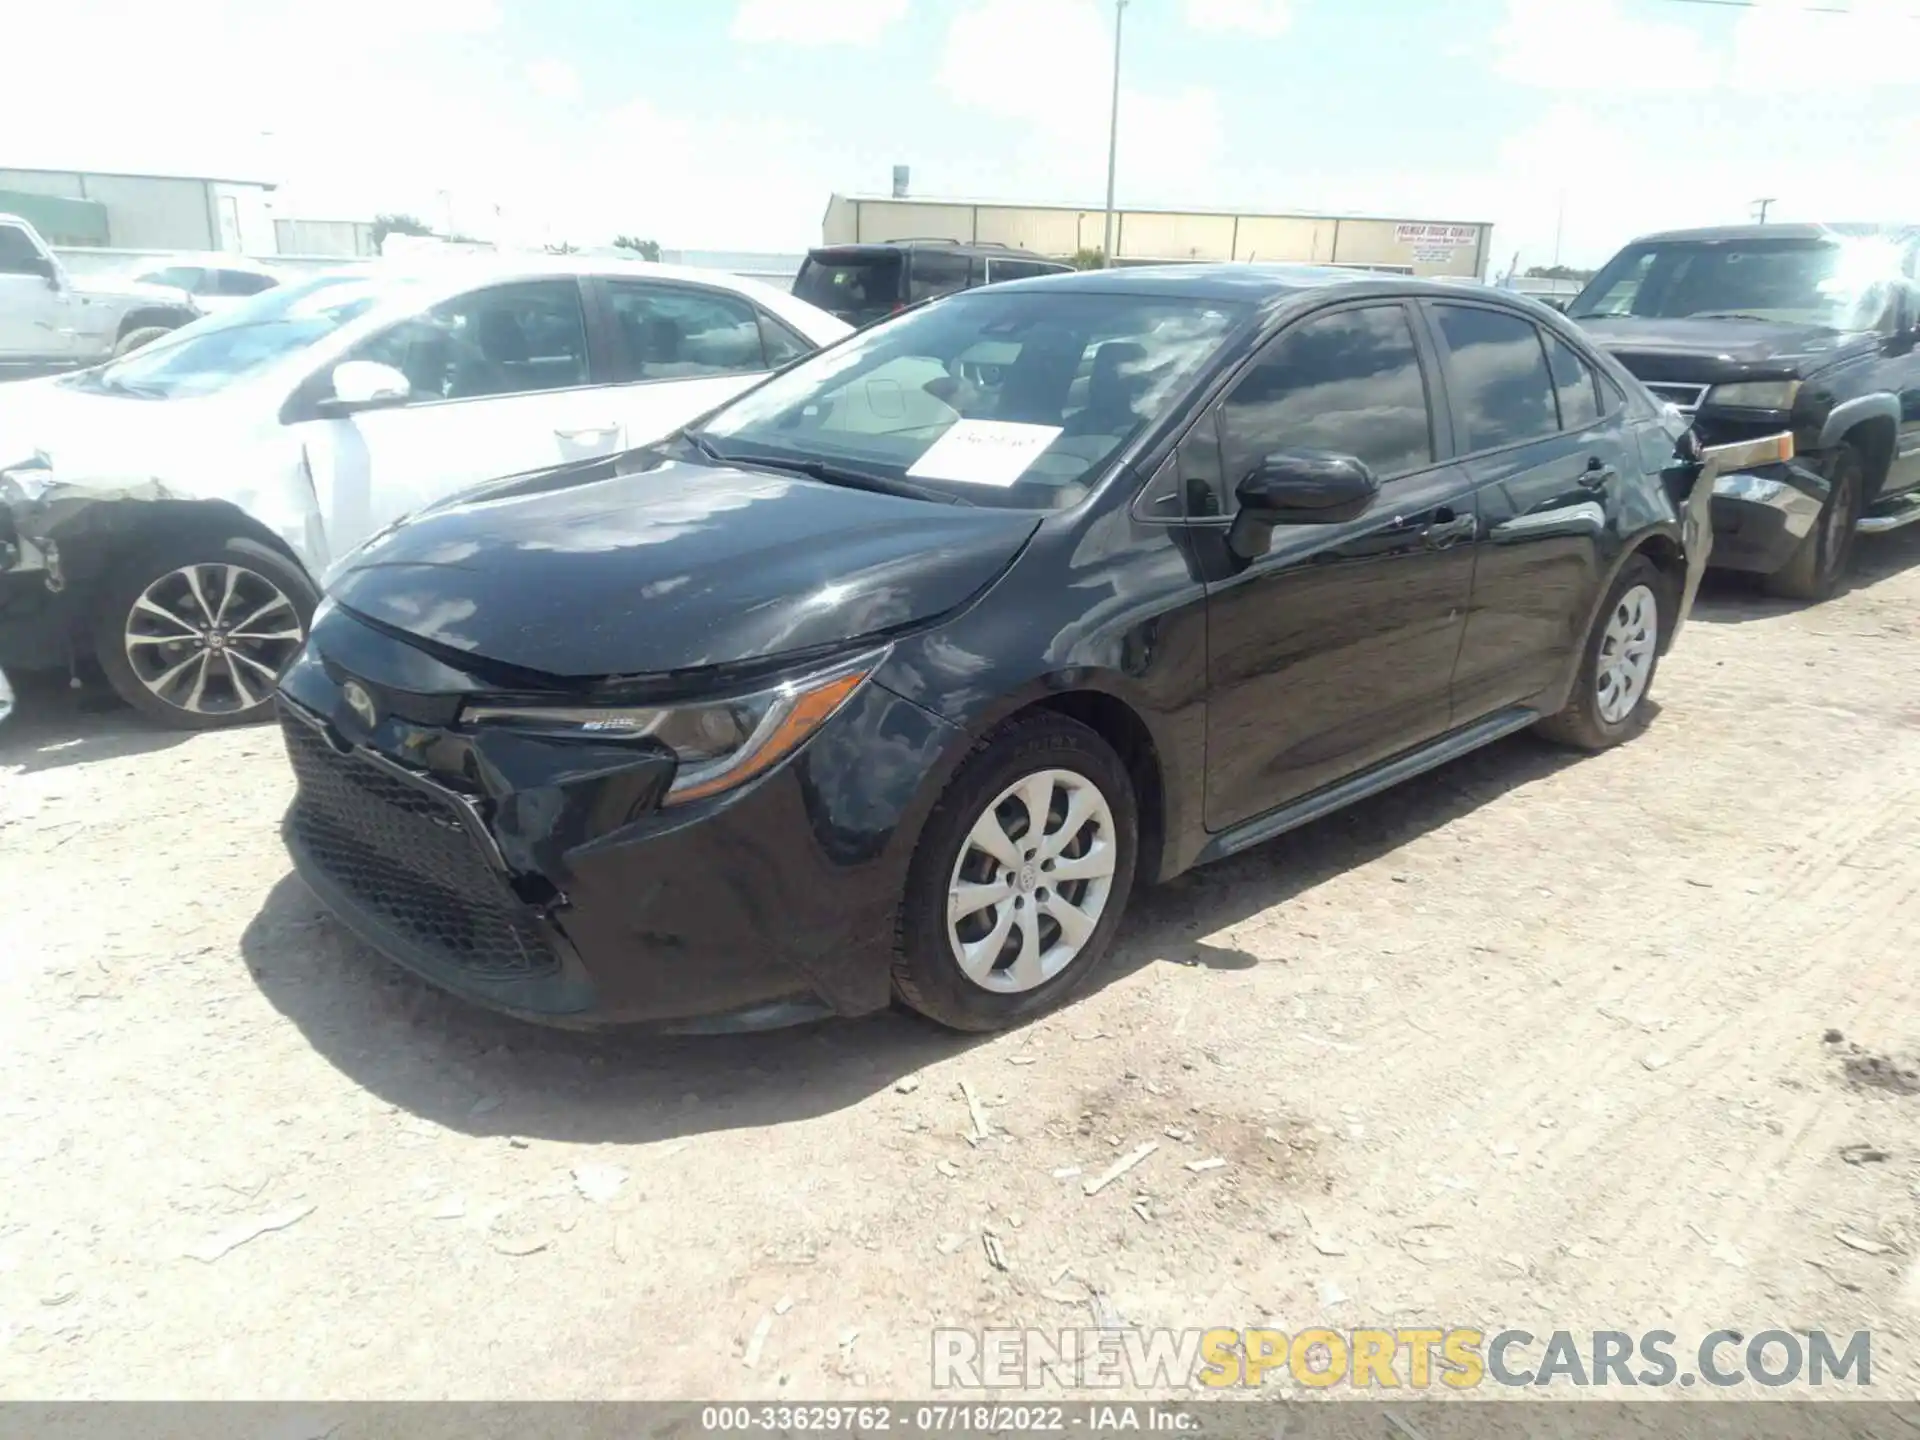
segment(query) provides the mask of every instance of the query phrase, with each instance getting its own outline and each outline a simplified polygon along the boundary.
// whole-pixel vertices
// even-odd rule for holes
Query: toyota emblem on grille
[[[342,693],[346,705],[365,726],[372,728],[379,722],[379,712],[370,694],[358,683],[349,681],[344,685]]]

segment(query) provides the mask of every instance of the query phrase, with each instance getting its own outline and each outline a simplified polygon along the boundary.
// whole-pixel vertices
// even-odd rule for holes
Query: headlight
[[[34,457],[0,470],[0,504],[36,502],[55,482],[54,473],[44,455],[37,453]]]
[[[1713,489],[1714,495],[1757,503],[1770,503],[1789,487],[1782,481],[1744,473],[1734,473],[1716,477]]]
[[[885,657],[881,650],[858,660],[753,693],[715,701],[649,708],[553,706],[535,703],[491,703],[468,706],[461,720],[477,727],[499,727],[581,738],[651,739],[674,751],[679,765],[664,804],[681,804],[732,789],[772,767],[799,747],[852,697]]]
[[[1800,387],[1798,380],[1774,380],[1736,383],[1712,387],[1703,405],[1786,411],[1791,410]]]

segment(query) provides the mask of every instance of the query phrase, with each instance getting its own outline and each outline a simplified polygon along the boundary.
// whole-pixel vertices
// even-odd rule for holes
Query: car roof
[[[670,280],[730,291],[747,298],[780,319],[799,326],[817,345],[849,332],[845,323],[782,289],[729,271],[598,256],[461,251],[445,254],[416,251],[405,255],[347,264],[325,274],[365,275],[368,279],[426,287],[450,297],[474,286],[558,277],[588,277]]]
[[[1701,242],[1733,242],[1763,240],[1799,241],[1886,236],[1893,238],[1909,238],[1920,232],[1920,228],[1910,225],[1849,222],[1833,223],[1772,223],[1681,229],[1651,233],[1636,238],[1632,244]]]
[[[886,252],[921,249],[954,251],[991,256],[1011,257],[1064,266],[1066,262],[1050,258],[1026,249],[994,242],[968,242],[936,237],[924,237],[872,242],[854,242],[816,246],[809,250],[809,257],[815,256]]]
[[[1049,290],[1248,302],[1270,309],[1312,293],[1330,298],[1373,295],[1429,295],[1440,298],[1459,298],[1463,292],[1512,304],[1517,308],[1547,310],[1517,293],[1488,286],[1473,277],[1420,277],[1326,266],[1223,262],[1119,267],[995,283],[992,291],[1010,291],[1045,287]]]

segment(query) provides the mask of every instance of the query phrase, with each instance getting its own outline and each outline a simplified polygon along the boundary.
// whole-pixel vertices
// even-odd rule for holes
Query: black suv
[[[280,692],[298,793],[284,831],[300,872],[327,905],[376,948],[463,996],[553,1023],[636,1020],[742,1028],[905,1003],[953,1027],[990,1030],[1036,1012],[1080,986],[1111,945],[1132,887],[1238,851],[1529,725],[1590,750],[1628,739],[1648,722],[1650,685],[1700,578],[1709,476],[1686,427],[1557,313],[1498,291],[1321,270],[1205,265],[1094,272],[993,286],[940,299],[800,362],[656,447],[487,485],[388,531],[345,561]]]
[[[1893,529],[1920,517],[1920,231],[1870,226],[1769,225],[1667,232],[1635,240],[1612,259],[1567,307],[1567,313],[1660,396],[1693,421],[1703,442],[1712,445],[1791,428],[1797,459],[1718,479],[1713,505],[1713,565],[1761,574],[1774,593],[1813,601],[1830,596],[1846,571],[1855,533]]]
[[[1072,267],[1019,249],[991,244],[965,244],[944,240],[903,240],[884,243],[820,247],[809,252],[792,287],[793,295],[858,327],[869,325],[924,300],[987,284],[1071,271]]]

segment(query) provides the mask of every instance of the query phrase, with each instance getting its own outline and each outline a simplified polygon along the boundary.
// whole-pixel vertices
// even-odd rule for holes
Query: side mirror
[[[1368,466],[1355,456],[1292,448],[1269,455],[1235,487],[1239,508],[1229,532],[1229,546],[1245,560],[1266,553],[1274,524],[1340,523],[1362,515],[1379,491],[1378,480]]]
[[[46,281],[49,287],[58,290],[61,284],[59,267],[52,257],[33,253],[19,261],[20,273],[36,275]]]
[[[404,374],[392,366],[370,361],[343,361],[331,371],[333,394],[320,400],[315,408],[324,416],[342,416],[366,410],[404,405],[411,397],[410,383]]]

